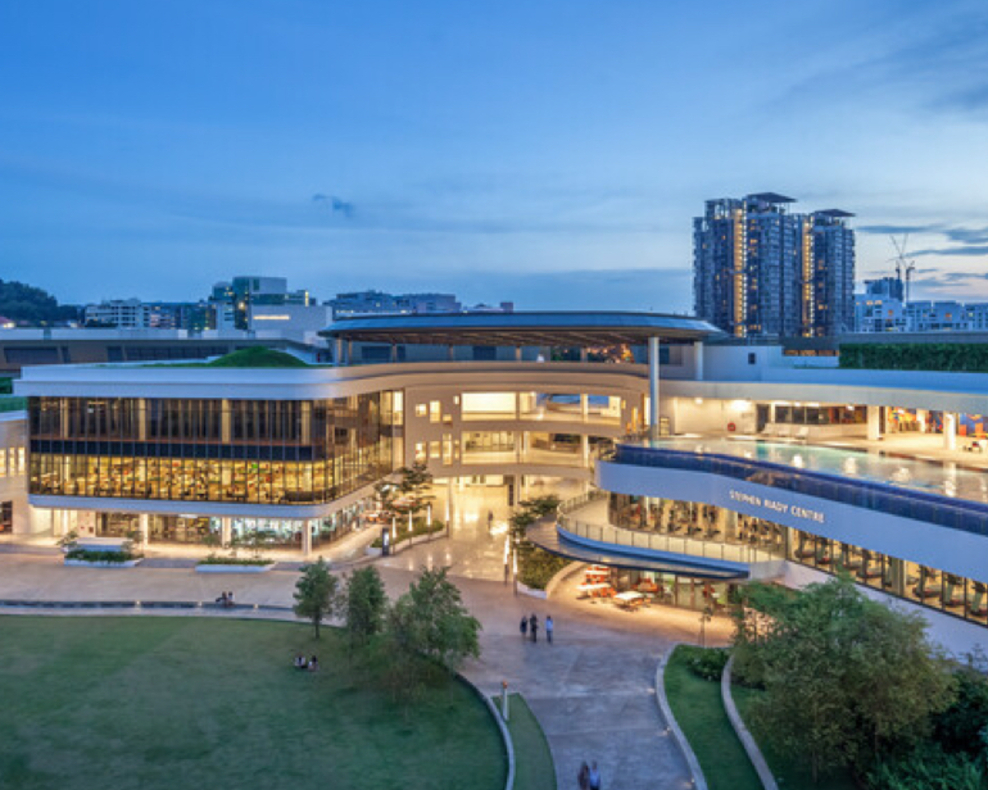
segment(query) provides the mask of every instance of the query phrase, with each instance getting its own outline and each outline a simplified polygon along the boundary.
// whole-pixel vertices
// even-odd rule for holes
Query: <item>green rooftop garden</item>
[[[264,347],[256,346],[238,350],[206,363],[205,366],[224,368],[303,368],[310,367],[307,363],[288,353]]]

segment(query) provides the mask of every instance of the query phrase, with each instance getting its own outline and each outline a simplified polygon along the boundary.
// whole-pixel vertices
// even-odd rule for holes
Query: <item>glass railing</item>
[[[741,458],[707,452],[691,452],[663,448],[620,444],[609,460],[622,464],[709,473],[849,505],[977,534],[988,536],[988,504],[955,498],[858,478],[852,479],[817,471],[802,470],[795,467],[761,460]]]

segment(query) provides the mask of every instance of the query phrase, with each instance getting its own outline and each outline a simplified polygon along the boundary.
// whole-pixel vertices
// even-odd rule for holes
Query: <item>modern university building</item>
[[[452,501],[465,486],[499,489],[509,504],[527,496],[535,483],[562,481],[580,494],[564,504],[555,523],[534,528],[529,536],[549,551],[607,569],[618,589],[645,590],[661,603],[698,608],[724,606],[731,586],[762,578],[797,587],[845,570],[871,595],[923,612],[935,638],[957,652],[988,642],[988,450],[984,413],[988,412],[988,374],[844,370],[834,356],[786,355],[782,346],[734,345],[709,324],[683,316],[594,312],[383,316],[340,320],[327,330],[337,365],[276,369],[151,365],[25,367],[15,391],[28,398],[28,517],[13,529],[57,536],[72,530],[109,537],[137,531],[148,544],[224,541],[253,532],[302,555],[318,551],[358,524],[376,483],[400,466],[424,461]]]

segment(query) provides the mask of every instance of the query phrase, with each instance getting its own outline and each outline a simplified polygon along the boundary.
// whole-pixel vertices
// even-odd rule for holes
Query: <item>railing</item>
[[[574,512],[592,502],[604,499],[608,496],[607,492],[594,489],[589,492],[566,500],[559,505],[557,519],[558,526],[577,537],[631,549],[641,549],[715,559],[746,564],[782,559],[782,553],[775,553],[744,543],[735,544],[703,540],[702,538],[654,533],[606,524],[599,524],[574,518]]]
[[[988,505],[970,500],[955,499],[866,480],[844,478],[822,472],[802,470],[772,462],[744,459],[712,453],[697,453],[653,447],[644,447],[620,444],[611,459],[615,463],[713,474],[876,511],[981,535],[988,536]]]

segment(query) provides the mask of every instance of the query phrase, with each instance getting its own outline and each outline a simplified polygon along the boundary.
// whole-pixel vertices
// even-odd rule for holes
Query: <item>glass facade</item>
[[[30,462],[29,493],[69,496],[286,505],[330,502],[376,480],[393,470],[400,455],[400,393],[386,391],[332,399],[308,401],[33,397],[29,399]]]
[[[711,544],[727,547],[748,546],[758,552],[747,561],[761,561],[782,558],[831,574],[847,572],[859,583],[912,602],[988,626],[988,584],[873,551],[718,507],[696,503],[611,493],[608,502],[609,522],[617,527],[635,531],[688,538],[667,549],[705,556],[718,556],[707,551]],[[724,559],[737,559],[731,552],[720,551]],[[699,551],[694,544],[705,544]]]

